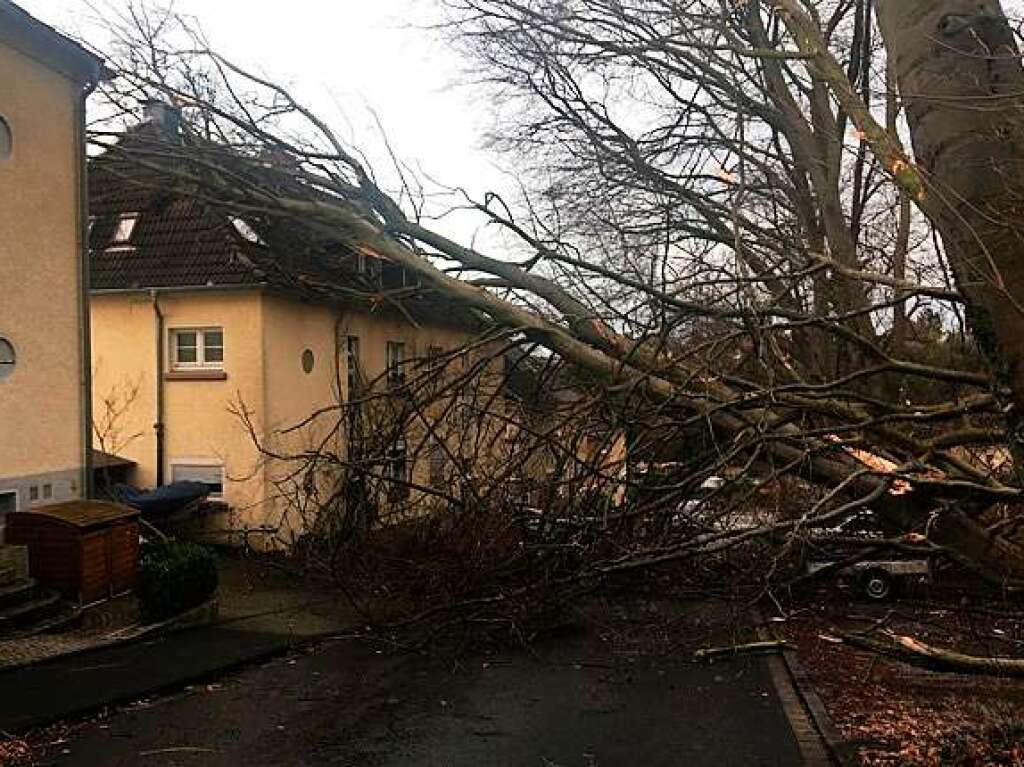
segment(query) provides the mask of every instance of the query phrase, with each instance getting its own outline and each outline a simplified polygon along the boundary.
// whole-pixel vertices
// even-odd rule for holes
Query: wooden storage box
[[[31,576],[44,585],[56,589],[69,598],[87,604],[129,591],[135,586],[139,553],[139,511],[117,504],[94,501],[74,501],[7,514],[6,539],[9,544],[27,546]]]

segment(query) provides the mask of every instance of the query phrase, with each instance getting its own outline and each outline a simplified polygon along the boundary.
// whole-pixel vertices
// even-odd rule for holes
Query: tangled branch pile
[[[436,201],[397,163],[393,194],[325,122],[283,88],[222,58],[179,18],[138,13],[118,30],[117,71],[103,96],[123,114],[154,94],[181,106],[181,139],[114,142],[119,132],[96,130],[95,139],[126,183],[151,183],[239,215],[280,256],[264,265],[300,295],[395,310],[414,321],[417,302],[442,301],[472,317],[473,339],[435,359],[402,360],[405,376],[344,387],[347,397],[290,430],[319,435],[300,447],[250,426],[267,459],[288,466],[281,487],[302,522],[285,527],[317,533],[316,555],[332,569],[352,564],[353,541],[401,523],[431,530],[419,572],[430,592],[451,600],[510,600],[516,588],[630,572],[698,557],[763,586],[776,580],[788,555],[813,531],[869,504],[894,535],[912,534],[1002,586],[1020,584],[1024,561],[1011,536],[1019,517],[1018,415],[1024,402],[1020,198],[1022,65],[1010,24],[998,1],[965,15],[957,2],[751,0],[745,3],[589,0],[448,0],[446,29],[480,67],[480,77],[505,106],[494,145],[522,163],[523,199],[450,197],[514,243],[501,257],[454,241],[431,225]],[[398,284],[369,278],[356,266],[364,258],[401,273]],[[764,510],[765,495],[802,487],[809,500]],[[430,573],[440,544],[463,569]],[[722,491],[694,498],[711,477],[726,478]],[[915,157],[900,142],[908,125]],[[408,476],[407,465],[433,466]]]

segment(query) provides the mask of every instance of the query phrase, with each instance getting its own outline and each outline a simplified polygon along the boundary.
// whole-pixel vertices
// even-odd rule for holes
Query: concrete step
[[[0,636],[9,635],[22,632],[56,615],[63,606],[60,595],[51,591],[41,591],[35,593],[27,600],[17,604],[0,609]]]
[[[34,595],[38,585],[34,579],[29,578],[9,585],[0,586],[0,609],[27,601]]]

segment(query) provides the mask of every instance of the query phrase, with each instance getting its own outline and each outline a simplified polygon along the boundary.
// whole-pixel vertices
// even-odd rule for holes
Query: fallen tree
[[[401,193],[389,195],[354,151],[288,90],[221,57],[179,19],[141,15],[119,30],[120,50],[112,59],[119,74],[103,94],[124,113],[154,94],[180,106],[183,118],[177,137],[118,144],[119,132],[96,130],[94,139],[133,184],[141,167],[161,187],[231,211],[260,227],[286,227],[293,244],[312,254],[312,267],[273,264],[300,294],[400,305],[412,295],[438,295],[469,309],[509,344],[539,348],[568,366],[631,433],[631,451],[656,451],[665,433],[708,435],[710,448],[679,463],[672,485],[691,486],[717,468],[766,481],[793,473],[825,488],[819,501],[801,514],[745,529],[713,530],[655,547],[631,545],[596,561],[592,573],[623,573],[766,541],[782,550],[805,533],[870,504],[894,531],[915,532],[1002,587],[1024,581],[1021,549],[982,521],[989,508],[1018,503],[1022,489],[1014,476],[996,475],[970,458],[970,447],[1012,444],[1018,381],[1000,376],[1001,363],[1015,370],[1016,282],[1005,278],[997,291],[977,288],[970,274],[980,256],[964,249],[963,212],[950,213],[948,196],[934,193],[927,160],[915,166],[898,142],[899,103],[886,99],[884,120],[876,119],[873,3],[863,0],[806,7],[793,1],[677,4],[652,0],[629,10],[612,1],[574,5],[543,0],[451,1],[452,29],[522,110],[505,139],[511,152],[531,152],[557,181],[517,207],[496,197],[460,201],[517,242],[522,259],[500,258],[454,241],[426,224],[422,197],[400,168]],[[338,279],[336,267],[362,254],[404,268],[414,286],[393,290]],[[914,342],[914,315],[934,305],[942,347],[956,337],[965,359],[929,359],[929,342]],[[882,3],[877,10],[887,29],[921,16],[906,4]],[[957,32],[956,56],[974,62],[987,43]],[[900,36],[889,34],[897,78],[915,87],[901,64]],[[979,322],[982,311],[998,312],[998,344]],[[970,352],[976,337],[995,366],[991,371]],[[912,118],[919,153],[927,151],[927,129]],[[274,455],[307,466],[323,456]],[[1004,29],[994,3],[985,28]],[[997,210],[1003,228],[1013,218],[1010,204]],[[966,304],[968,327],[950,330]],[[639,127],[623,115],[644,105]],[[1017,57],[1001,36],[1002,57]]]

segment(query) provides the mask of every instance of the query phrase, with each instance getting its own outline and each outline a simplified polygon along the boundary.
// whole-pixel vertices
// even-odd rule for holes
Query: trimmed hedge
[[[142,619],[148,623],[159,622],[173,617],[200,605],[212,597],[218,586],[217,557],[211,549],[189,542],[169,541],[165,542],[149,542],[143,548],[140,564],[138,594]]]

